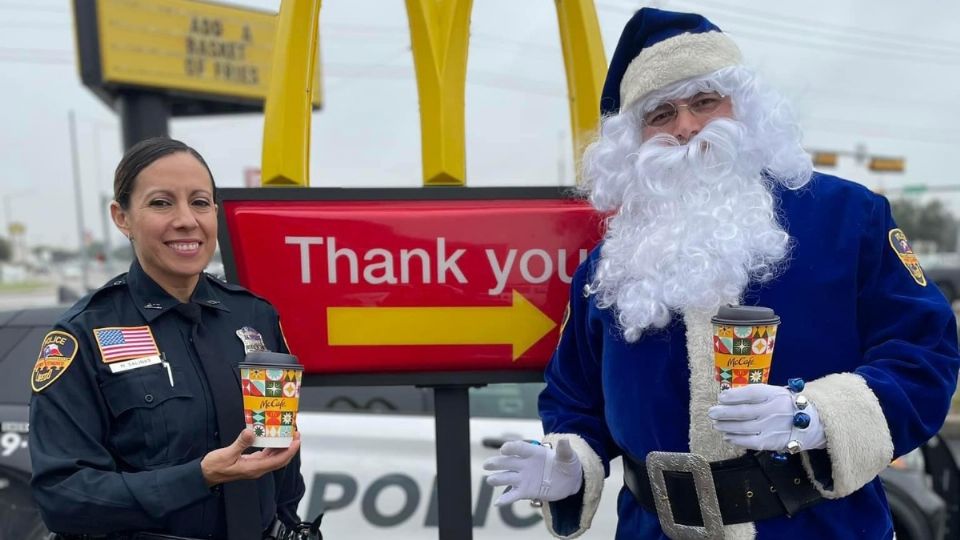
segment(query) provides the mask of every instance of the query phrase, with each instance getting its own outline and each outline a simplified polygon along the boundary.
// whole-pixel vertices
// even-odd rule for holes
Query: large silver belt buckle
[[[723,540],[724,536],[721,512],[709,462],[702,456],[690,453],[650,452],[646,459],[646,465],[658,516],[662,529],[667,536],[675,540]],[[664,475],[664,471],[689,472],[693,476],[704,526],[681,525],[675,522],[670,504]]]

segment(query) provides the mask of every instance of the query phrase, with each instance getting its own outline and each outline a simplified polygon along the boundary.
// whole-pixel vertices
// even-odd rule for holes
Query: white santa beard
[[[712,313],[724,303],[737,301],[751,279],[769,279],[788,252],[789,238],[777,222],[768,180],[762,176],[763,164],[751,153],[743,125],[731,120],[718,120],[711,123],[687,145],[679,146],[671,137],[657,137],[641,145],[630,173],[634,176],[625,190],[620,210],[609,222],[597,272],[591,287],[602,307],[615,306],[619,323],[628,341],[634,341],[649,327],[663,328],[675,314],[690,310]]]

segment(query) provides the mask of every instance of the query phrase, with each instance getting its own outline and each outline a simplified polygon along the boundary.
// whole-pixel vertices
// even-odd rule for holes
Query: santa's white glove
[[[763,384],[751,384],[725,390],[719,393],[719,404],[710,408],[708,414],[715,429],[723,434],[724,440],[739,447],[756,450],[785,451],[792,453],[826,447],[826,440],[823,427],[815,405],[808,402],[801,393],[791,392],[788,388]]]
[[[543,501],[554,501],[563,499],[578,492],[583,482],[582,464],[566,439],[559,439],[555,449],[545,444],[538,444],[520,440],[507,442],[500,447],[501,455],[487,459],[482,466],[487,471],[499,471],[487,477],[487,483],[493,486],[508,486],[508,489],[494,502],[498,506],[506,505],[520,499],[527,499]]]

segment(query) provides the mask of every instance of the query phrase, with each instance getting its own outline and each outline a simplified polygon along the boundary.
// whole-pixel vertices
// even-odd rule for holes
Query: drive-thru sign
[[[600,237],[602,219],[585,202],[564,198],[557,188],[490,189],[452,188],[448,189],[352,190],[322,189],[224,190],[222,214],[225,226],[220,235],[226,259],[235,280],[271,300],[281,314],[285,336],[310,373],[329,373],[541,369],[555,348],[574,271]]]

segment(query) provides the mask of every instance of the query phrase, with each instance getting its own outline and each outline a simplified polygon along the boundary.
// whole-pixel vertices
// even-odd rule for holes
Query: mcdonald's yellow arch
[[[420,106],[423,185],[466,185],[465,152],[465,85],[472,0],[406,0]],[[277,41],[265,114],[262,185],[309,186],[310,109],[310,87],[315,66],[320,0],[285,0],[281,4]],[[555,0],[566,74],[572,130],[573,154],[577,159],[598,126],[600,97],[606,68],[606,60],[593,0]]]

